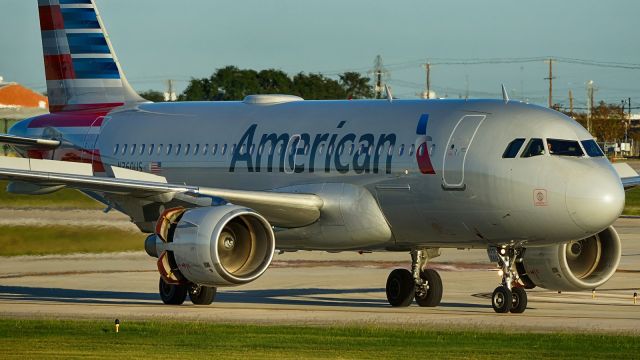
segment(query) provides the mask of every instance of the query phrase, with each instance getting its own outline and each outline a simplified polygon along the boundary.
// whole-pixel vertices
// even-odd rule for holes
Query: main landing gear
[[[389,275],[386,284],[386,293],[388,301],[393,307],[405,307],[410,305],[414,299],[419,306],[428,307],[434,307],[440,305],[443,290],[441,278],[435,270],[429,269],[424,269],[429,259],[439,255],[438,249],[427,249],[425,250],[415,250],[411,252],[412,262],[411,271],[404,269],[395,269]]]
[[[489,253],[491,259],[497,262],[501,268],[502,278],[502,284],[493,291],[492,298],[492,307],[496,313],[523,313],[527,306],[527,295],[525,290],[519,282],[515,264],[522,257],[523,248],[511,246],[496,248],[490,248]]]
[[[214,300],[216,293],[216,288],[214,287],[199,286],[194,284],[173,284],[167,283],[161,276],[159,283],[159,292],[163,303],[170,305],[180,305],[185,301],[187,294],[194,305],[210,305]]]

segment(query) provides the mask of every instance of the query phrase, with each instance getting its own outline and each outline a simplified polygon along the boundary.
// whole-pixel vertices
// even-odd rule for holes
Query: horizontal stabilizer
[[[4,134],[0,134],[0,143],[9,144],[24,147],[31,149],[54,149],[60,146],[61,142],[58,140],[21,137],[10,135]]]

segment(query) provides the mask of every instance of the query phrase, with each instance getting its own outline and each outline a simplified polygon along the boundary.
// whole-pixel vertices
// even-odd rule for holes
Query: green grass
[[[128,251],[138,251],[142,249],[145,235],[141,233],[121,230],[113,228],[87,227],[61,226],[34,227],[29,226],[2,226],[0,233],[0,256],[31,255],[58,254],[64,254],[84,252],[91,253]]]
[[[640,188],[636,188],[626,191],[626,200],[625,207],[623,211],[623,215],[640,215]]]
[[[525,333],[506,334],[497,332],[450,330],[407,330],[384,327],[341,327],[230,325],[198,322],[150,321],[121,321],[120,333],[115,334],[112,320],[95,321],[0,319],[0,354],[3,359],[48,358],[142,359],[146,358],[223,359],[300,359],[406,359],[417,358],[441,359],[445,358],[470,359],[534,359],[547,358],[570,359],[600,358],[605,359],[636,359],[640,351],[640,344],[637,337],[617,334]]]
[[[105,207],[105,206],[73,189],[65,189],[46,195],[19,195],[7,193],[6,190],[7,181],[0,181],[0,207],[5,208],[63,208],[86,209],[100,209]]]

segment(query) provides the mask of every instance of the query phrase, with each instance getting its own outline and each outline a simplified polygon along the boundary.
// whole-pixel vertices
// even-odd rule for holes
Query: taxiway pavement
[[[441,257],[433,260],[430,266],[439,270],[444,284],[444,293],[441,307],[423,309],[414,304],[408,308],[392,308],[386,301],[384,287],[388,273],[395,267],[408,267],[410,258],[407,253],[374,253],[370,254],[309,252],[287,253],[275,256],[273,265],[259,280],[241,287],[220,289],[215,303],[209,306],[194,306],[187,301],[183,306],[168,306],[162,304],[157,293],[158,277],[154,260],[142,252],[110,254],[82,254],[62,256],[16,257],[0,258],[0,317],[55,318],[148,319],[164,319],[254,323],[343,325],[356,324],[390,325],[404,327],[467,327],[491,330],[578,331],[616,331],[640,333],[640,297],[634,306],[633,294],[640,291],[640,219],[621,218],[615,225],[622,239],[623,251],[619,270],[609,282],[596,291],[594,299],[592,292],[555,292],[539,289],[529,290],[529,307],[524,314],[497,314],[492,310],[489,296],[500,281],[495,266],[489,263],[485,251],[444,249]]]

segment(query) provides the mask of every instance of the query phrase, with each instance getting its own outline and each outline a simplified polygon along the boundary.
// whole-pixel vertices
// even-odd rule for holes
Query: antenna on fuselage
[[[384,84],[385,91],[387,96],[387,100],[390,102],[394,101],[393,100],[393,97],[389,86],[387,85],[389,84]]]
[[[502,97],[506,104],[509,100],[510,100],[506,89],[504,85],[505,84],[501,84],[502,93]]]

